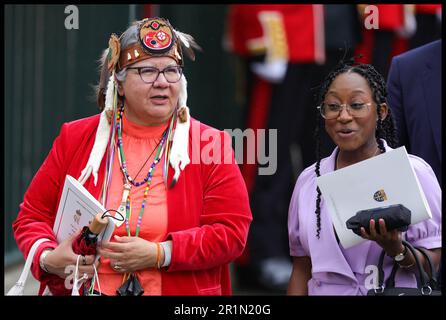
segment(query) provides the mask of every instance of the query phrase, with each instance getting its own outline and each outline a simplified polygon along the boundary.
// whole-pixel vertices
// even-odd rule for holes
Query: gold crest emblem
[[[379,202],[382,202],[386,200],[387,200],[387,196],[384,190],[385,189],[381,189],[376,192],[375,192],[373,197],[375,198],[373,199]]]

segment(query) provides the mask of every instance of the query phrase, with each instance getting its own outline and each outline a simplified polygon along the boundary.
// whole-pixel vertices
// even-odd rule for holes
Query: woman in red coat
[[[235,161],[228,134],[191,119],[187,103],[186,79],[182,72],[184,52],[194,61],[193,48],[198,48],[192,37],[174,29],[166,19],[152,18],[139,21],[128,28],[119,38],[114,34],[110,37],[109,48],[104,52],[98,94],[98,103],[103,111],[98,115],[64,124],[47,158],[33,179],[25,195],[17,218],[13,224],[15,238],[21,251],[27,256],[31,247],[38,239],[47,238],[51,240],[43,243],[37,249],[31,270],[35,278],[41,282],[40,295],[47,285],[53,295],[69,294],[71,290],[65,283],[67,267],[76,263],[78,257],[72,250],[73,237],[57,243],[53,230],[58,205],[66,175],[76,177],[92,195],[108,209],[118,210],[122,203],[125,222],[117,226],[111,239],[99,246],[100,261],[94,265],[94,256],[84,256],[78,272],[92,279],[95,265],[99,274],[83,294],[100,293],[106,295],[127,294],[117,291],[133,280],[142,290],[126,293],[130,295],[231,295],[229,264],[243,252],[252,218],[245,184]]]

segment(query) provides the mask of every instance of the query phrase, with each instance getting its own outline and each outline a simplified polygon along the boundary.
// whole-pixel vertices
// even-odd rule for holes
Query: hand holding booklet
[[[60,200],[56,218],[53,230],[59,243],[74,234],[85,226],[88,226],[98,213],[104,213],[106,210],[99,201],[92,196],[76,179],[71,176],[67,175],[65,181],[62,194]],[[108,223],[104,230],[98,235],[98,242],[110,239],[115,227],[114,219],[108,219]]]
[[[359,211],[400,204],[411,211],[411,224],[415,224],[424,220],[433,218],[424,193],[409,159],[405,147],[401,147],[324,175],[317,178],[317,184],[320,189],[341,244],[345,249],[358,244],[365,240],[347,228],[346,222]]]

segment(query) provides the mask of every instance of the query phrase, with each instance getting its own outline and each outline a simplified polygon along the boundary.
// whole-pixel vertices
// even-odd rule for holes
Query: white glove
[[[287,65],[288,65],[286,60],[276,60],[272,62],[258,62],[252,63],[250,67],[253,72],[260,77],[270,82],[275,83],[280,83],[284,79],[287,69]]]
[[[409,12],[409,10],[405,10],[404,15],[404,26],[398,29],[396,32],[400,37],[407,39],[411,37],[415,34],[417,28],[417,24],[415,16],[413,12]]]

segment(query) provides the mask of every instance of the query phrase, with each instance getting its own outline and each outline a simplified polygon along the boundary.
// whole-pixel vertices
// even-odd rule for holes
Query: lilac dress
[[[321,225],[320,240],[316,236],[316,184],[315,163],[301,173],[296,183],[289,209],[288,224],[290,255],[294,257],[306,256],[310,257],[312,265],[312,275],[308,283],[308,295],[366,295],[368,289],[372,288],[377,275],[376,268],[382,248],[375,241],[365,241],[346,250],[337,242],[332,222],[322,196],[320,206]],[[403,238],[415,246],[420,246],[428,249],[441,248],[441,189],[431,167],[423,159],[409,154],[410,160],[423,190],[432,213],[432,218],[410,226],[408,230],[403,233]],[[416,287],[416,279],[414,273],[400,269],[396,275],[396,286]],[[321,175],[334,171],[337,147],[331,155],[321,160],[320,171]],[[387,256],[384,260],[384,271],[387,278],[390,273],[393,261]],[[386,151],[392,150],[384,141]]]

